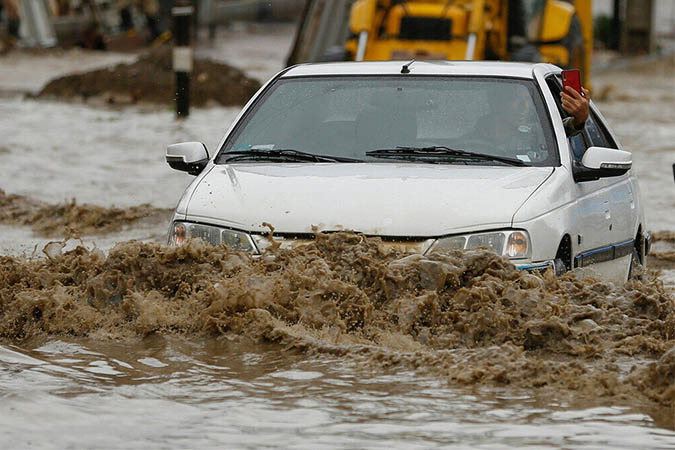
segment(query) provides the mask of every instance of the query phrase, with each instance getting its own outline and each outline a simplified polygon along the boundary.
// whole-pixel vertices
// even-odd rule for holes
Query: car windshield
[[[217,160],[218,164],[234,157],[225,152],[237,152],[236,162],[253,161],[268,158],[274,162],[288,162],[287,158],[272,154],[274,150],[304,152],[317,155],[363,161],[389,162],[415,161],[492,165],[503,165],[499,160],[442,152],[405,152],[382,154],[373,150],[408,148],[432,148],[436,146],[519,160],[529,165],[546,166],[557,165],[558,158],[550,124],[540,96],[532,80],[480,77],[348,77],[312,77],[281,79],[272,86],[243,118],[223,146]],[[259,150],[249,159],[240,155],[249,150]]]

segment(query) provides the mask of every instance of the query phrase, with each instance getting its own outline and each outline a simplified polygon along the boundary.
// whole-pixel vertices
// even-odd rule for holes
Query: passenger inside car
[[[590,92],[586,89],[582,87],[584,93],[583,97],[574,91],[569,94],[563,93],[561,78],[552,76],[547,79],[547,85],[556,100],[556,104],[560,113],[575,161],[580,162],[586,149],[588,146],[583,132],[589,123],[590,103]]]
[[[569,116],[562,120],[565,127],[566,135],[573,136],[583,131],[585,123],[589,116],[590,92],[582,86],[582,95],[570,87],[567,87],[566,90],[560,93],[562,108]]]

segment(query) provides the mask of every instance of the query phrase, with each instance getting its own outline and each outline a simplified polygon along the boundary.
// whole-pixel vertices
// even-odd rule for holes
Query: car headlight
[[[178,246],[183,245],[187,240],[199,238],[214,246],[224,244],[235,251],[250,252],[256,252],[256,248],[251,239],[250,235],[244,232],[207,225],[185,222],[174,222],[170,234],[169,243]]]
[[[438,239],[431,247],[429,252],[451,249],[473,249],[481,247],[486,247],[498,254],[506,256],[512,259],[521,259],[530,257],[531,253],[530,239],[528,233],[523,230],[506,230],[486,233],[479,233],[461,236],[452,236]]]

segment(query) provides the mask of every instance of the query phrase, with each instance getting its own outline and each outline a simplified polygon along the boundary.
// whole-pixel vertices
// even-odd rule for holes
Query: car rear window
[[[537,166],[558,165],[557,149],[541,97],[532,80],[485,77],[441,77],[397,76],[381,77],[347,76],[343,77],[304,77],[278,80],[246,114],[225,143],[221,151],[243,151],[251,149],[292,149],[307,152],[369,160],[366,151],[404,146],[420,147],[439,146],[518,159]]]

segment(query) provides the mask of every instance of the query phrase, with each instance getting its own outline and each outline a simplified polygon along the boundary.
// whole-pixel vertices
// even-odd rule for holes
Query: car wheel
[[[628,280],[634,279],[638,280],[642,279],[643,270],[643,266],[640,260],[640,256],[637,247],[634,246],[631,257],[631,261],[628,276]]]
[[[554,261],[554,268],[556,276],[560,276],[566,272],[567,272],[567,268],[563,260],[557,257]]]

